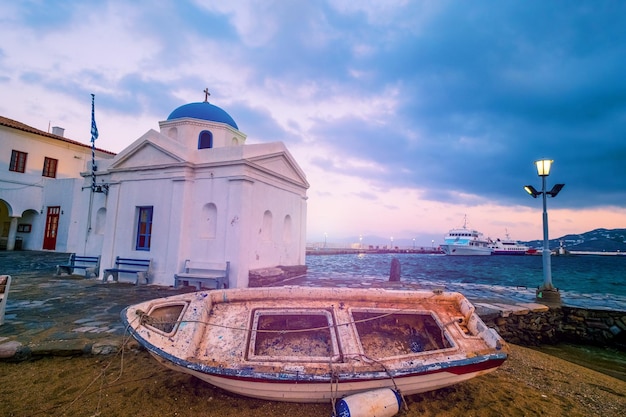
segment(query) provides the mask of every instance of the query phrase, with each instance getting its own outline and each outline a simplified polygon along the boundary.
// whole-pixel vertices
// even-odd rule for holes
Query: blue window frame
[[[213,137],[211,132],[204,130],[206,131],[202,131],[199,135],[198,142],[198,149],[202,149],[211,148],[213,147]]]
[[[138,220],[137,229],[136,246],[135,250],[149,251],[151,242],[152,221],[153,217],[153,206],[143,206],[138,208]]]

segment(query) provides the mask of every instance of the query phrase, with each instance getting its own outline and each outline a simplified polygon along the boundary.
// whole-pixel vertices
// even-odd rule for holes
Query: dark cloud
[[[539,184],[533,161],[546,156],[556,161],[548,183],[562,182],[568,184],[558,199],[561,205],[575,208],[623,204],[626,199],[626,80],[623,76],[623,58],[626,47],[626,4],[612,2],[591,6],[557,3],[501,3],[496,7],[489,3],[471,3],[445,11],[416,33],[386,44],[363,65],[377,74],[378,90],[385,83],[401,81],[403,102],[396,115],[384,127],[372,121],[345,118],[328,124],[320,120],[314,131],[340,154],[347,154],[390,167],[387,174],[376,176],[376,180],[392,186],[410,186],[426,190],[425,197],[451,202],[459,202],[457,193],[477,194],[487,200],[531,206],[537,204],[522,191],[523,184]],[[407,137],[406,131],[420,132],[419,141]],[[341,166],[327,167],[343,173]],[[351,170],[358,176],[368,173]]]

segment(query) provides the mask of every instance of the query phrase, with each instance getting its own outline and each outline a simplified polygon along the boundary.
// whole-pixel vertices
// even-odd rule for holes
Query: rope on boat
[[[146,324],[155,327],[155,325],[169,325],[174,326],[183,323],[195,323],[232,330],[236,330],[250,333],[254,332],[261,333],[277,333],[282,334],[307,332],[314,331],[335,329],[341,326],[345,326],[372,321],[387,317],[398,313],[397,311],[378,315],[373,317],[341,323],[333,323],[332,325],[299,329],[282,329],[278,330],[252,329],[242,327],[228,326],[220,324],[207,322],[202,320],[170,320],[156,319],[148,314],[141,310],[136,310],[135,313],[140,319],[140,324],[144,325]],[[458,319],[454,319],[442,325],[446,327],[453,323],[458,322]]]
[[[332,362],[331,364],[330,385],[331,395],[332,417],[337,417],[336,410],[336,399],[339,388],[339,378],[335,371],[332,368]]]
[[[100,414],[100,410],[102,397],[102,392],[105,387],[105,383],[104,378],[108,369],[114,363],[113,358],[87,386],[76,396],[72,402],[66,405],[63,409],[64,411],[68,411],[78,400],[82,398],[92,385],[94,385],[98,379],[101,379],[100,388],[99,387],[100,394],[96,406],[96,412],[94,416]],[[121,378],[124,370],[124,346],[132,339],[132,335],[127,331],[136,319],[134,319],[126,326],[122,338],[122,343],[115,356],[120,355],[120,368],[119,375],[112,381],[106,383],[106,386],[110,386]],[[138,314],[140,321],[143,316]]]
[[[385,365],[385,364],[378,360],[367,356],[363,354],[356,354],[355,356],[361,357],[369,361],[377,364],[381,366],[385,372],[389,377],[394,387],[394,390],[401,396],[405,411],[408,411],[408,407],[406,399],[402,392],[398,387],[394,378],[392,374],[389,370]]]

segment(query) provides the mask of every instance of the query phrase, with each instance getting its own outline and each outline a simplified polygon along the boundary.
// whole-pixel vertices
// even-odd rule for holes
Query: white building
[[[76,206],[74,197],[81,194],[81,188],[85,182],[81,174],[91,170],[92,156],[91,146],[65,138],[63,129],[55,127],[52,134],[31,127],[17,121],[0,116],[0,249],[53,250],[62,252],[75,251],[79,241],[77,226],[74,217],[81,208]],[[100,160],[112,159],[116,154],[96,148],[95,157]]]
[[[230,262],[230,287],[247,287],[250,270],[283,266],[305,265],[307,181],[304,174],[282,142],[245,145],[246,135],[239,131],[236,122],[223,110],[205,101],[181,106],[171,113],[167,120],[160,122],[160,132],[150,130],[113,158],[99,158],[96,178],[97,192],[92,192],[91,173],[84,170],[82,184],[73,188],[72,201],[65,203],[73,208],[67,233],[76,235],[75,239],[68,239],[67,251],[90,255],[101,255],[101,271],[113,265],[117,256],[152,260],[151,284],[173,285],[175,273],[180,272],[186,259],[210,262]],[[0,200],[6,200],[2,191]]]

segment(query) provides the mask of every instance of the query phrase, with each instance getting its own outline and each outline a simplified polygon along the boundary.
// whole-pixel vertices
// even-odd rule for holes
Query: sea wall
[[[294,266],[277,266],[273,268],[264,268],[249,271],[249,287],[265,287],[275,285],[283,285],[293,278],[300,277],[306,275],[307,267],[306,265],[298,265]]]
[[[626,349],[626,311],[596,310],[564,306],[551,307],[544,311],[511,312],[501,311],[497,313],[492,312],[481,316],[488,326],[494,327],[505,340],[511,343],[530,346],[537,346],[543,344],[555,344],[561,342],[566,342],[616,347],[622,349]]]

